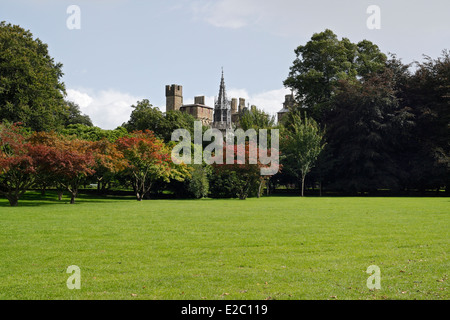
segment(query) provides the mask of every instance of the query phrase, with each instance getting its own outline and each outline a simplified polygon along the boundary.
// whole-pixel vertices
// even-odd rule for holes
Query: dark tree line
[[[346,39],[339,40],[331,30],[314,35],[305,46],[300,46],[296,51],[297,56],[285,85],[295,91],[297,104],[294,108],[315,119],[326,132],[326,145],[311,175],[310,183],[319,182],[329,190],[357,193],[388,189],[392,191],[419,190],[447,188],[448,193],[450,184],[450,53],[446,49],[437,60],[426,56],[424,61],[406,65],[394,55],[387,56],[380,52],[377,46],[366,40],[354,45]],[[288,125],[291,118],[284,120]]]

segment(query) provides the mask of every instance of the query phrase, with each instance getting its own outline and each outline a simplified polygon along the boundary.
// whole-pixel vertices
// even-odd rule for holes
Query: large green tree
[[[303,107],[307,107],[310,115],[321,124],[327,120],[327,113],[332,106],[332,101],[337,83],[341,80],[356,81],[384,68],[387,57],[379,49],[376,45],[369,41],[364,40],[356,44],[345,38],[339,40],[337,35],[328,29],[323,32],[314,34],[309,42],[295,49],[296,58],[291,66],[288,78],[284,81],[284,85],[295,92],[297,102]]]
[[[61,79],[63,75],[61,63],[56,63],[49,54],[47,45],[39,39],[34,39],[32,33],[18,26],[0,22],[0,121],[20,122],[36,131],[50,130],[62,125],[65,117],[67,118],[68,111],[65,107],[64,97],[65,93],[65,87]]]

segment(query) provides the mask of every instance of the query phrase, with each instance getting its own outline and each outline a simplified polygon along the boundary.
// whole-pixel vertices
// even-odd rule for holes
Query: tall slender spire
[[[222,72],[219,92],[219,96],[215,100],[215,105],[214,118],[215,128],[223,130],[231,128],[231,102],[227,100],[226,91],[224,77],[223,66],[222,68]]]
[[[226,93],[224,77],[223,66],[222,68],[222,73],[220,87],[218,101],[221,106],[222,107],[226,105]]]

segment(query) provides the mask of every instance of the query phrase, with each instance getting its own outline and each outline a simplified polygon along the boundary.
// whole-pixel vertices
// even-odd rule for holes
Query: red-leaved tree
[[[234,193],[242,200],[247,199],[252,189],[256,189],[258,197],[260,196],[262,184],[271,177],[263,174],[262,176],[261,169],[269,167],[269,165],[262,164],[259,157],[259,149],[256,143],[252,142],[246,142],[245,145],[225,145],[223,149],[223,164],[213,164],[212,166],[216,174],[222,175],[225,174],[232,178]],[[232,156],[234,160],[227,160],[227,156],[233,155]],[[243,159],[238,159],[240,155]]]
[[[92,154],[95,162],[94,167],[98,194],[106,189],[106,185],[110,183],[116,173],[124,170],[127,166],[127,161],[124,157],[123,153],[119,151],[116,144],[111,142],[106,139],[102,139],[94,142],[90,145],[89,150]]]
[[[174,165],[171,159],[170,149],[165,145],[163,141],[155,137],[154,133],[148,130],[144,132],[140,131],[134,132],[131,136],[127,137],[119,138],[116,142],[118,149],[123,153],[124,157],[127,161],[127,166],[124,173],[128,176],[138,201],[142,201],[145,195],[150,191],[153,184],[159,180],[168,182],[172,179],[183,180],[183,174],[180,169],[186,166]]]
[[[49,184],[53,183],[66,189],[71,195],[70,203],[73,204],[77,196],[79,187],[87,177],[94,174],[95,159],[91,148],[92,142],[60,136],[53,133],[40,132],[42,133],[36,133],[29,139],[34,146],[34,150],[33,157],[37,165],[37,171],[39,175],[49,180]]]
[[[0,194],[5,196],[8,200],[11,206],[17,206],[20,198],[34,182],[36,170],[36,164],[32,156],[33,146],[27,142],[26,138],[19,125],[0,124]]]

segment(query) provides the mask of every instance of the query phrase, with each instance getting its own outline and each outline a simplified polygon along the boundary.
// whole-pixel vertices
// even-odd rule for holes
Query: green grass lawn
[[[450,198],[320,198],[274,197],[245,200],[153,200],[140,203],[132,199],[81,197],[76,205],[70,205],[66,199],[59,203],[52,193],[44,199],[36,200],[37,195],[28,193],[16,209],[9,207],[6,199],[0,199],[0,299],[185,299],[198,300],[297,299],[448,299],[450,203]],[[369,290],[366,285],[369,275],[366,271],[372,264],[381,268],[381,290]],[[71,264],[81,268],[81,290],[68,290],[66,283],[70,275],[66,271]]]

